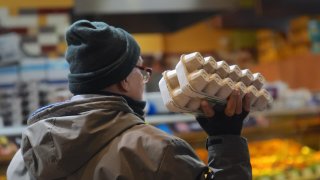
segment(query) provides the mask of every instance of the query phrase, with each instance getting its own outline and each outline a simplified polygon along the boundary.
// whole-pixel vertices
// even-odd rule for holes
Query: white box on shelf
[[[68,63],[62,58],[58,58],[60,59],[51,59],[47,61],[47,70],[46,74],[47,86],[50,88],[67,88],[68,86],[68,81],[67,77],[69,73],[69,68]]]
[[[11,88],[16,86],[19,80],[18,75],[18,66],[14,65],[15,66],[0,67],[0,89],[3,88]]]
[[[145,98],[147,103],[148,109],[147,107],[148,111],[147,114],[160,114],[167,113],[169,112],[167,108],[164,106],[160,92],[148,92],[146,93],[145,94]]]
[[[21,59],[23,55],[20,49],[20,45],[21,39],[19,35],[15,33],[10,33],[8,34],[0,35],[0,62],[9,62],[16,61]],[[6,21],[8,21],[7,19]]]

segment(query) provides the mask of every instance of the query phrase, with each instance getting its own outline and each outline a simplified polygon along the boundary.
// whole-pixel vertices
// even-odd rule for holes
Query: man
[[[66,36],[68,47],[66,58],[70,66],[69,83],[69,89],[75,95],[68,101],[50,105],[34,112],[29,119],[27,129],[23,132],[21,148],[16,154],[9,165],[7,173],[8,180],[33,179],[45,180],[54,179],[82,180],[125,179],[147,180],[160,179],[187,179],[251,179],[251,169],[246,139],[240,137],[243,120],[249,111],[249,101],[247,95],[243,102],[237,90],[229,98],[227,105],[223,111],[216,111],[204,100],[201,105],[205,116],[196,118],[208,135],[207,146],[209,153],[209,166],[201,162],[192,149],[186,142],[179,138],[169,135],[150,125],[145,124],[143,111],[145,104],[143,98],[144,83],[148,82],[149,69],[142,66],[143,61],[140,55],[140,48],[132,36],[122,29],[113,27],[101,22],[91,22],[83,20],[75,22],[68,30]]]

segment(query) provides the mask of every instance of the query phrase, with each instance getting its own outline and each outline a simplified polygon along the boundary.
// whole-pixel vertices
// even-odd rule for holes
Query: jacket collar
[[[144,109],[146,105],[146,103],[145,101],[141,101],[135,100],[125,95],[120,94],[106,91],[100,91],[95,94],[110,96],[116,96],[124,98],[128,104],[130,108],[132,108],[136,115],[143,119],[145,114]]]

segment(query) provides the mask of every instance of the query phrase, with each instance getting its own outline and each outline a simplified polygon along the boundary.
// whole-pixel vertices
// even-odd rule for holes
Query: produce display
[[[8,165],[11,159],[17,150],[18,148],[16,144],[14,143],[8,138],[4,136],[0,136],[0,180],[6,180],[6,177],[5,177],[7,165]]]
[[[18,148],[16,144],[11,141],[6,137],[4,136],[0,136],[0,160],[4,160],[8,158],[11,158],[13,154],[17,151]]]
[[[316,151],[306,146],[304,146],[292,140],[288,139],[273,139],[267,141],[253,142],[249,143],[250,154],[253,173],[255,179],[262,179],[266,180],[273,179],[300,179],[298,180],[307,179],[320,179],[320,151]]]
[[[251,142],[249,144],[249,148],[251,160],[252,170],[254,180],[313,180],[320,179],[320,152],[312,149],[306,146],[302,145],[295,141],[290,139],[272,139],[270,140]],[[200,158],[205,162],[207,162],[207,151],[201,148],[197,148],[196,152]]]

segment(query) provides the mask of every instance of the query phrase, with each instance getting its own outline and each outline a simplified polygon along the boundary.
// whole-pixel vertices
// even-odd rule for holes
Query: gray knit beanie
[[[70,66],[70,73],[68,76],[70,91],[74,94],[79,94],[94,93],[108,86],[119,82],[128,76],[138,61],[140,54],[140,47],[129,33],[122,29],[111,26],[103,22],[92,22],[85,20],[81,20],[72,24],[66,33],[66,39],[68,47],[66,54],[66,59]]]

